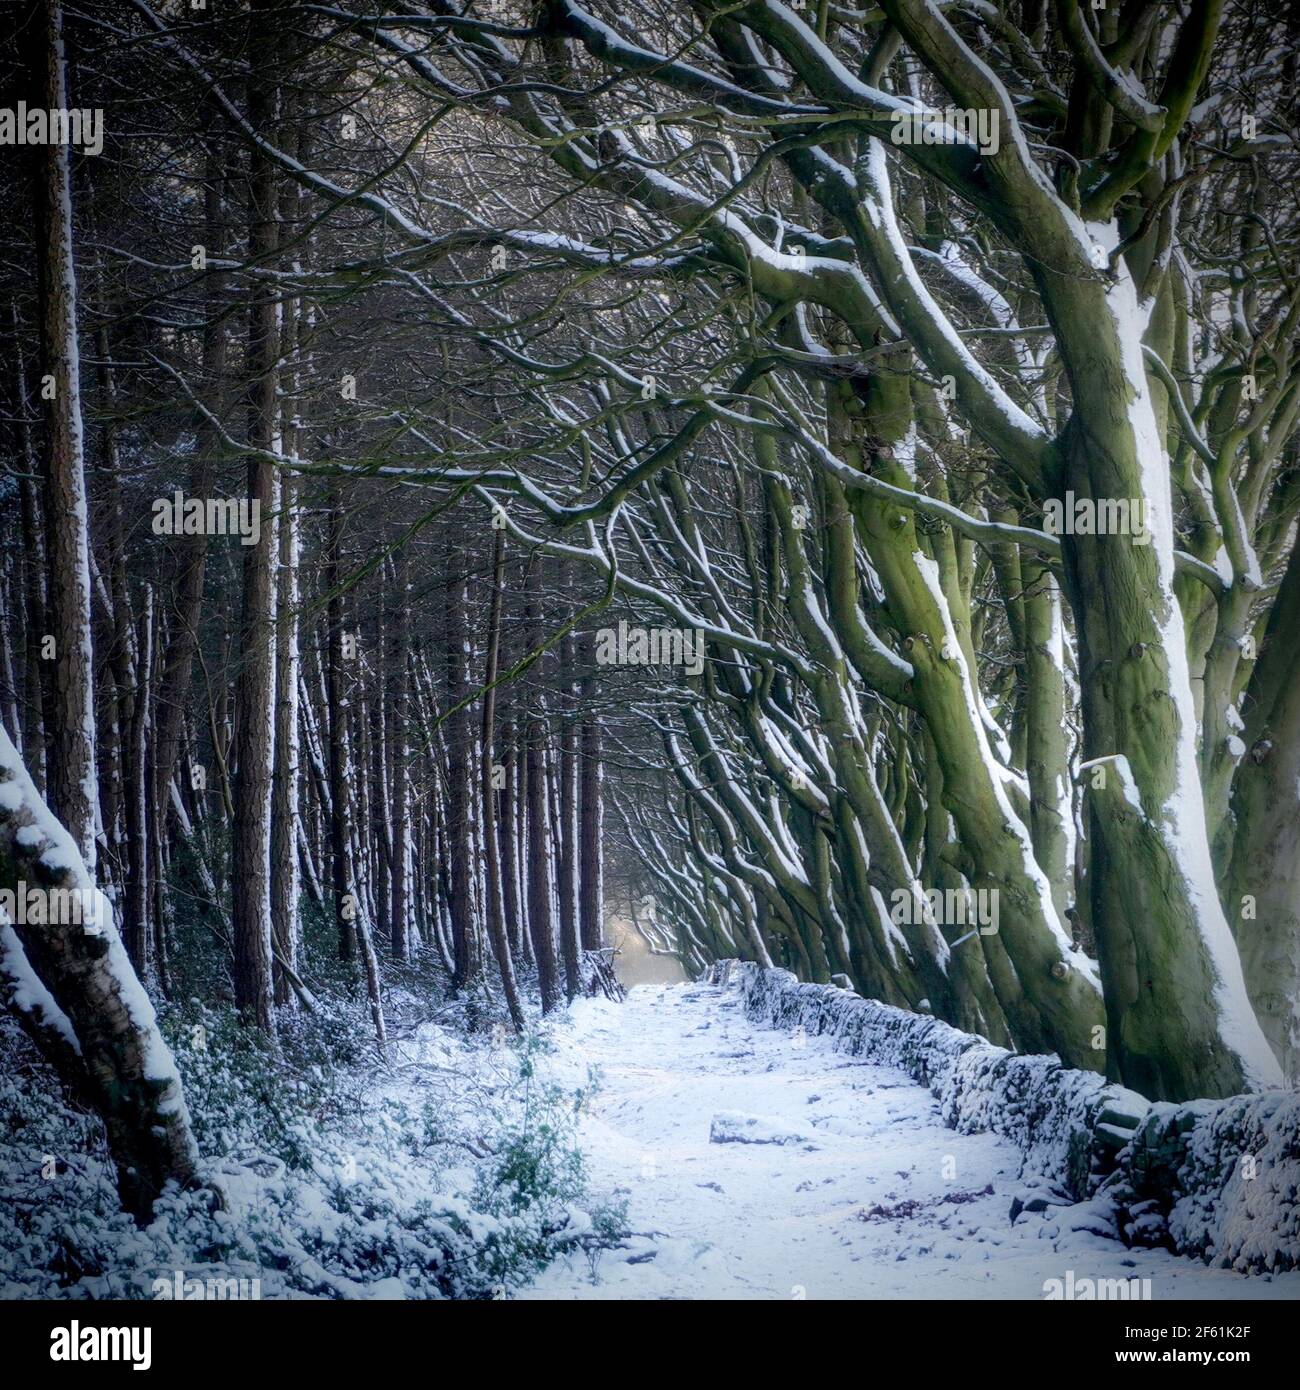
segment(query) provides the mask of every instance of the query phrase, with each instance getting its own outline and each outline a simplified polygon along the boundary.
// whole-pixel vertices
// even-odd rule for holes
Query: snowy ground
[[[990,1135],[961,1136],[941,1125],[931,1095],[900,1071],[845,1058],[820,1038],[804,1039],[749,1023],[735,995],[709,986],[643,985],[623,1005],[583,1000],[554,1032],[559,1049],[552,1064],[560,1079],[578,1083],[595,1064],[604,1082],[580,1134],[592,1187],[625,1194],[633,1237],[626,1249],[603,1254],[594,1279],[584,1257],[553,1264],[522,1297],[622,1299],[697,1298],[1043,1298],[1047,1280],[1144,1279],[1151,1298],[1300,1298],[1300,1273],[1248,1278],[1159,1252],[1134,1250],[1087,1230],[1087,1211],[1058,1206],[1010,1221],[1011,1202],[1043,1195],[1020,1177],[1015,1147]]]

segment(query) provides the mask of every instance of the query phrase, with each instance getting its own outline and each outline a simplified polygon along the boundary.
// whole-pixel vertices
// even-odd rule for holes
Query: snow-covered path
[[[583,1125],[582,1140],[593,1190],[626,1195],[633,1238],[627,1248],[602,1255],[594,1281],[586,1258],[573,1258],[551,1267],[523,1298],[1041,1298],[1050,1279],[1149,1279],[1152,1298],[1300,1298],[1300,1273],[1250,1279],[1155,1251],[1134,1251],[1087,1228],[1098,1221],[1086,1208],[1054,1207],[1009,1221],[1013,1198],[1029,1201],[1046,1191],[1018,1178],[1019,1156],[1013,1146],[989,1134],[962,1136],[942,1126],[932,1097],[902,1072],[837,1054],[826,1040],[768,1030],[746,1020],[737,995],[706,985],[634,988],[625,1004],[583,1000],[556,1030],[555,1073],[576,1084],[594,1064],[604,1075],[601,1091]]]

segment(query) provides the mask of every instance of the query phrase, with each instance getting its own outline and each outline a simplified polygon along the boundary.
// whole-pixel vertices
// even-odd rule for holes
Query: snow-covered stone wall
[[[1018,1055],[936,1019],[868,1000],[837,986],[800,983],[790,972],[732,960],[710,966],[708,981],[741,991],[747,1016],[770,1026],[829,1036],[838,1050],[882,1064],[896,1065],[935,1094],[945,1123],[962,1133],[991,1131],[1015,1143],[1024,1156],[1024,1172],[1045,1178],[1076,1201],[1101,1200],[1113,1206],[1118,1227],[1132,1244],[1161,1244],[1239,1269],[1300,1268],[1300,1092],[1282,1091],[1181,1105],[1157,1104],[1094,1073],[1067,1068],[1053,1055]]]
[[[1278,1089],[1221,1100],[1205,1100],[1178,1105],[1153,1103],[1139,1132],[1121,1155],[1121,1169],[1108,1185],[1134,1220],[1133,1239],[1140,1239],[1146,1212],[1156,1216],[1156,1235],[1177,1250],[1203,1257],[1207,1262],[1243,1270],[1280,1270],[1300,1267],[1300,1091]]]

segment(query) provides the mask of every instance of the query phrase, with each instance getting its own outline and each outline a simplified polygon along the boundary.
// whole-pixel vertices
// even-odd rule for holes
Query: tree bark
[[[170,782],[176,768],[198,639],[206,569],[207,537],[202,532],[177,538],[175,549],[177,570],[170,610],[169,638],[157,695],[158,723],[154,752],[155,774],[155,801],[166,824]],[[219,276],[208,276],[202,348],[203,403],[213,416],[220,418],[227,357],[226,329],[217,290]],[[205,498],[211,489],[212,461],[221,444],[216,430],[206,414],[201,414],[196,427],[195,451],[189,475],[189,496]],[[218,247],[222,236],[223,180],[219,158],[212,154],[205,165],[205,245]]]
[[[47,729],[49,798],[52,809],[71,834],[85,865],[93,875],[95,866],[96,766],[88,525],[77,330],[77,292],[73,250],[72,200],[68,146],[51,142],[40,149],[37,206],[41,254],[38,258],[41,313],[42,379],[41,399],[45,403],[44,468],[48,571],[48,623],[55,645],[53,691],[57,717]],[[62,0],[47,0],[42,9],[40,105],[49,110],[67,110]]]
[[[300,547],[296,481],[288,476],[282,479],[279,527],[278,629],[276,643],[275,773],[273,779],[271,905],[272,929],[277,966],[274,975],[275,1003],[290,1007],[296,996],[281,963],[296,972],[298,967],[300,877],[298,867],[300,754],[299,723],[299,605],[298,574]],[[291,452],[295,445],[286,437],[286,446]]]
[[[528,903],[529,924],[544,1014],[554,1011],[562,1002],[555,936],[552,860],[553,849],[547,768],[547,724],[543,710],[530,715],[526,732]],[[535,645],[541,639],[540,610],[535,601],[530,601],[526,613],[526,623]]]
[[[41,653],[42,638],[46,631],[46,595],[44,525],[41,513],[41,492],[36,483],[43,469],[36,453],[29,414],[29,390],[23,342],[24,330],[15,302],[10,305],[11,392],[15,456],[20,477],[18,482],[21,532],[26,541],[20,560],[21,604],[12,611],[22,613],[22,671],[21,750],[32,779],[43,794],[46,784],[45,712],[51,699],[49,674]]]
[[[582,687],[582,711],[580,727],[579,851],[581,860],[579,913],[581,945],[584,951],[597,951],[603,947],[603,790],[602,733],[600,716],[595,706],[600,693],[590,658]]]
[[[1290,1083],[1300,1079],[1300,547],[1292,553],[1247,690],[1245,727],[1241,734],[1247,748],[1233,781],[1231,859],[1225,876],[1223,902],[1234,928],[1250,997],[1261,1026]]]
[[[1048,878],[1058,914],[1064,915],[1070,903],[1070,869],[1074,836],[1065,693],[1065,646],[1061,596],[1055,580],[1040,558],[1027,553],[1021,557],[1021,577],[1023,586],[1026,773],[1030,792],[1030,828],[1035,856]]]
[[[178,1074],[147,997],[132,969],[108,906],[70,835],[54,818],[31,782],[10,739],[0,730],[0,887],[14,892],[23,883],[76,893],[78,902],[98,904],[99,922],[63,922],[16,929],[22,949],[61,1017],[44,1012],[45,1027],[54,1029],[59,1042],[49,1059],[72,1084],[88,1092],[104,1122],[124,1207],[140,1221],[147,1217],[168,1180],[190,1187],[199,1181],[199,1159]],[[5,973],[9,975],[15,956],[4,951]],[[81,1066],[68,1073],[72,1055],[80,1058]]]
[[[236,702],[234,813],[232,832],[232,887],[235,996],[237,1007],[270,1036],[275,1034],[270,867],[275,714],[275,646],[276,482],[273,467],[265,458],[250,456],[247,463],[247,496],[261,515],[257,543],[243,546],[243,595]],[[273,452],[278,442],[277,364],[279,347],[277,309],[272,286],[259,281],[252,293],[248,333],[248,437],[252,447]],[[276,166],[260,148],[249,154],[249,257],[256,265],[272,264],[278,245]],[[260,70],[253,73],[249,100],[250,120],[257,131],[270,134],[276,119],[278,94],[263,51]],[[254,26],[267,46],[274,46],[270,29]]]
[[[411,899],[409,876],[410,859],[408,842],[411,834],[409,765],[410,761],[410,730],[408,645],[410,638],[409,562],[406,550],[402,547],[394,558],[394,605],[389,629],[391,698],[389,704],[390,731],[392,823],[391,890],[391,946],[395,959],[403,961],[411,956]]]
[[[505,920],[501,856],[494,808],[496,804],[494,743],[496,698],[495,684],[498,675],[505,554],[505,532],[499,528],[495,533],[493,585],[488,627],[481,738],[481,792],[483,811],[482,835],[485,859],[485,884],[487,924],[509,1013],[517,1031],[522,1032],[525,1026],[525,1016],[516,980]]]
[[[480,969],[479,941],[473,915],[471,800],[472,733],[468,706],[448,715],[446,722],[447,758],[447,822],[444,832],[444,848],[447,855],[450,884],[449,910],[454,966],[453,985],[458,992],[468,991],[477,981]],[[447,699],[452,707],[460,703],[469,692],[468,598],[464,552],[454,544],[448,554],[449,585],[446,614]]]
[[[559,919],[567,998],[571,1001],[583,991],[582,981],[579,905],[580,877],[579,873],[578,786],[579,737],[577,720],[576,651],[572,634],[566,634],[560,644],[559,663],[560,695],[561,701],[558,757],[559,861],[558,887]]]
[[[524,960],[525,910],[520,887],[517,828],[520,804],[519,759],[516,747],[516,727],[512,718],[502,722],[499,740],[500,759],[504,772],[504,781],[499,793],[497,823],[503,897],[503,911],[513,954]]]
[[[1109,288],[1082,265],[1077,276],[1044,276],[1040,282],[1074,392],[1074,415],[1066,431],[1065,484],[1081,499],[1144,498],[1151,544],[1138,545],[1126,534],[1063,536],[1067,587],[1077,623],[1086,757],[1103,776],[1086,781],[1091,832],[1091,906],[1105,991],[1109,1041],[1121,1080],[1151,1098],[1175,1100],[1229,1095],[1279,1078],[1277,1065],[1250,1008],[1240,961],[1212,877],[1208,832],[1195,748],[1196,730],[1183,626],[1173,591],[1173,516],[1169,466],[1143,365],[1135,287],[1125,267]]]
[[[337,925],[339,958],[347,963],[355,961],[357,898],[354,892],[349,831],[352,777],[348,740],[348,715],[350,704],[350,687],[345,668],[345,648],[354,637],[344,631],[344,610],[341,572],[342,506],[337,483],[333,486],[328,519],[326,584],[328,592],[327,617],[327,654],[329,742],[329,833],[335,920]]]

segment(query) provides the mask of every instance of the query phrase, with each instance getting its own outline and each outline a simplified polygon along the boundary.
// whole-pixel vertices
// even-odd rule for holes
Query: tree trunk
[[[453,985],[460,993],[476,984],[480,968],[479,944],[473,913],[471,810],[470,786],[472,734],[468,706],[447,716],[447,822],[444,840],[450,879],[449,909],[454,965]],[[464,553],[454,544],[448,554],[449,585],[446,614],[446,647],[449,705],[456,706],[469,692],[467,594]]]
[[[558,884],[559,920],[567,997],[571,1002],[583,990],[579,913],[578,766],[578,732],[576,698],[575,646],[572,634],[567,634],[561,641],[559,668],[561,706],[558,758],[559,823],[558,832],[559,864]]]
[[[166,824],[170,782],[175,771],[188,699],[201,617],[208,541],[203,533],[178,537],[175,548],[177,570],[170,610],[169,638],[157,695],[158,725],[154,749],[155,797],[162,823]],[[206,409],[219,418],[226,367],[226,328],[217,289],[218,277],[209,276],[202,347],[202,372]],[[218,434],[206,415],[200,415],[189,479],[189,496],[204,499],[211,488],[212,460],[220,446]],[[205,170],[205,236],[208,246],[219,246],[222,235],[223,180],[218,156],[208,158]]]
[[[1030,792],[1030,829],[1035,855],[1050,883],[1057,912],[1063,916],[1070,905],[1070,871],[1074,833],[1065,693],[1065,644],[1061,597],[1054,578],[1039,558],[1026,552],[1021,558],[1025,639],[1025,763]]]
[[[1195,745],[1196,728],[1181,616],[1173,592],[1173,516],[1169,465],[1144,369],[1136,288],[1124,264],[1109,287],[1095,274],[1043,276],[1040,283],[1074,392],[1074,415],[1066,431],[1065,485],[1083,500],[1145,499],[1149,545],[1122,534],[1064,536],[1067,589],[1076,616],[1084,723],[1092,870],[1091,905],[1105,992],[1110,1044],[1123,1083],[1153,1098],[1175,1100],[1228,1095],[1279,1079],[1279,1070],[1250,1007],[1239,957],[1215,889]]]
[[[20,561],[21,605],[12,611],[21,612],[23,633],[22,662],[22,754],[36,787],[43,792],[46,785],[45,711],[51,698],[48,664],[42,660],[42,638],[46,631],[45,545],[40,491],[36,485],[42,466],[36,455],[29,415],[30,396],[23,345],[24,328],[15,304],[11,304],[11,382],[16,464],[20,477],[18,482],[21,532],[25,541]]]
[[[548,1014],[562,1003],[556,948],[552,872],[552,838],[546,753],[547,725],[543,711],[529,717],[526,734],[528,907],[529,925],[539,981],[543,1012]],[[527,626],[535,646],[540,638],[540,610],[535,602],[529,602],[526,614]]]
[[[123,728],[123,739],[129,755],[124,759],[125,818],[127,842],[126,940],[132,963],[143,980],[151,975],[152,932],[150,928],[153,907],[150,878],[153,844],[150,834],[148,768],[150,691],[153,657],[153,612],[152,591],[146,585],[136,650],[134,685],[129,727]],[[122,616],[129,623],[129,611]]]
[[[126,560],[115,415],[116,393],[108,332],[102,329],[97,337],[103,412],[102,449],[108,496],[109,629],[106,643],[116,696],[110,741],[115,745],[116,788],[111,785],[103,797],[104,827],[108,843],[121,850],[119,872],[124,872],[125,890],[124,943],[134,968],[143,981],[150,979],[153,895],[151,889],[152,844],[148,832],[149,689],[152,675],[153,590],[145,588],[145,606],[137,634],[133,620]],[[120,844],[115,835],[120,829],[123,838]]]
[[[525,1026],[525,1016],[515,977],[512,956],[505,925],[501,859],[494,807],[496,803],[494,746],[496,695],[495,684],[498,672],[505,551],[505,532],[499,529],[495,533],[493,584],[485,668],[481,744],[481,792],[483,811],[482,835],[485,859],[485,883],[487,923],[510,1016],[517,1031],[522,1032]]]
[[[391,896],[391,946],[395,960],[406,961],[411,955],[411,914],[409,872],[410,859],[408,841],[411,833],[409,764],[410,760],[409,730],[410,726],[408,649],[410,626],[409,560],[404,547],[395,555],[395,597],[389,629],[391,697],[389,701],[392,817]]]
[[[297,483],[287,474],[281,481],[278,597],[279,625],[276,642],[275,774],[273,779],[271,912],[275,956],[292,971],[298,971],[300,879],[298,869],[300,752],[299,733],[299,623],[298,610],[299,522],[296,505]],[[292,1005],[295,995],[285,971],[278,964],[274,976],[275,1003],[284,1006]]]
[[[232,915],[236,1006],[269,1035],[275,1032],[270,866],[275,713],[275,649],[276,481],[272,464],[264,458],[250,456],[247,465],[247,494],[261,520],[257,543],[243,546],[243,595],[236,702],[234,818],[232,829]],[[262,281],[253,291],[250,309],[247,358],[249,381],[248,438],[253,448],[270,451],[278,444],[277,364],[279,345],[274,288]],[[249,158],[249,255],[255,264],[271,264],[278,246],[276,168],[265,153],[255,147]],[[250,119],[256,130],[269,134],[276,121],[277,91],[265,69],[253,75],[249,101]]]
[[[581,945],[584,951],[596,951],[603,947],[603,796],[602,731],[599,713],[594,707],[599,694],[594,671],[590,671],[583,680],[580,737],[579,846],[581,864],[579,913]]]
[[[330,833],[334,896],[341,957],[350,962],[359,958],[365,982],[376,1038],[381,1056],[386,1052],[386,1030],[377,958],[366,910],[359,842],[355,835],[352,789],[354,778],[350,728],[355,680],[347,672],[359,662],[355,632],[345,632],[341,572],[342,512],[338,486],[335,482],[329,516],[327,583],[328,589],[328,689],[330,709],[330,782],[331,820]]]
[[[53,812],[66,827],[90,873],[95,870],[96,769],[88,523],[84,471],[71,187],[68,146],[51,142],[40,148],[38,198],[39,245],[45,249],[38,258],[41,311],[42,379],[41,399],[45,403],[44,464],[49,600],[47,619],[55,646],[53,688],[56,718],[47,729],[49,801]],[[41,48],[41,105],[48,110],[67,110],[62,0],[47,0],[42,9],[44,25]]]
[[[1265,632],[1262,648],[1247,690],[1245,727],[1242,736],[1248,751],[1238,767],[1232,791],[1233,840],[1222,900],[1235,930],[1250,998],[1261,1026],[1290,1083],[1300,1079],[1300,547],[1293,552]]]
[[[0,634],[0,680],[3,684],[3,693],[0,699],[0,720],[16,746],[22,746],[22,721],[19,706],[19,687],[11,637],[12,629],[7,620]],[[19,605],[15,596],[21,589],[21,561],[12,556],[0,595],[0,611],[7,615],[16,612]]]
[[[523,959],[524,911],[520,887],[517,847],[517,820],[520,801],[517,751],[515,746],[516,727],[512,719],[502,722],[499,741],[500,761],[504,773],[503,784],[499,793],[497,822],[503,898],[503,912],[513,954]]]
[[[59,1043],[50,1059],[72,1085],[86,1088],[104,1122],[124,1208],[143,1221],[169,1179],[187,1187],[198,1182],[199,1159],[178,1074],[156,1022],[152,1005],[132,970],[112,916],[72,838],[50,813],[28,776],[10,739],[0,730],[0,887],[14,893],[22,882],[71,892],[78,902],[97,905],[100,920],[88,931],[84,920],[16,929],[24,954],[59,1012],[58,1018],[45,1013],[47,1027],[55,1028]],[[12,989],[13,952],[4,951],[4,965]],[[73,1054],[81,1059],[81,1069],[67,1073]]]
[[[31,476],[25,476],[20,483],[21,524],[24,536],[29,539],[24,558],[24,691],[23,750],[36,787],[43,792],[47,785],[46,711],[53,699],[49,665],[42,657],[42,644],[47,625],[44,530],[39,492]],[[26,445],[22,460],[29,471],[34,471],[34,455],[30,447],[30,431],[23,421],[20,434]]]
[[[340,959],[349,963],[355,961],[357,898],[354,892],[349,829],[352,778],[347,729],[351,687],[345,671],[345,650],[355,638],[345,631],[341,572],[342,508],[337,482],[333,487],[328,521],[326,585],[328,592],[327,618],[328,622],[327,649],[329,744],[329,833],[334,905]]]
[[[999,892],[998,934],[982,937],[998,1001],[1020,1049],[1057,1051],[1068,1065],[1100,1069],[1105,1055],[1095,1047],[1093,1030],[1101,1021],[1101,1000],[1093,963],[1070,950],[1071,942],[1057,914],[1045,876],[1035,860],[1029,831],[1010,803],[979,713],[979,695],[966,651],[938,577],[938,566],[922,550],[912,512],[856,491],[850,501],[860,537],[884,588],[888,609],[913,669],[912,684],[942,771],[943,794],[969,863],[963,866],[973,889]],[[849,391],[840,393],[849,421],[859,417],[863,443],[849,445],[848,456],[892,484],[907,488],[911,482],[891,450],[908,433],[912,417],[907,376],[884,373],[875,379],[861,405]],[[1010,959],[1015,975],[994,968],[1003,950]]]

